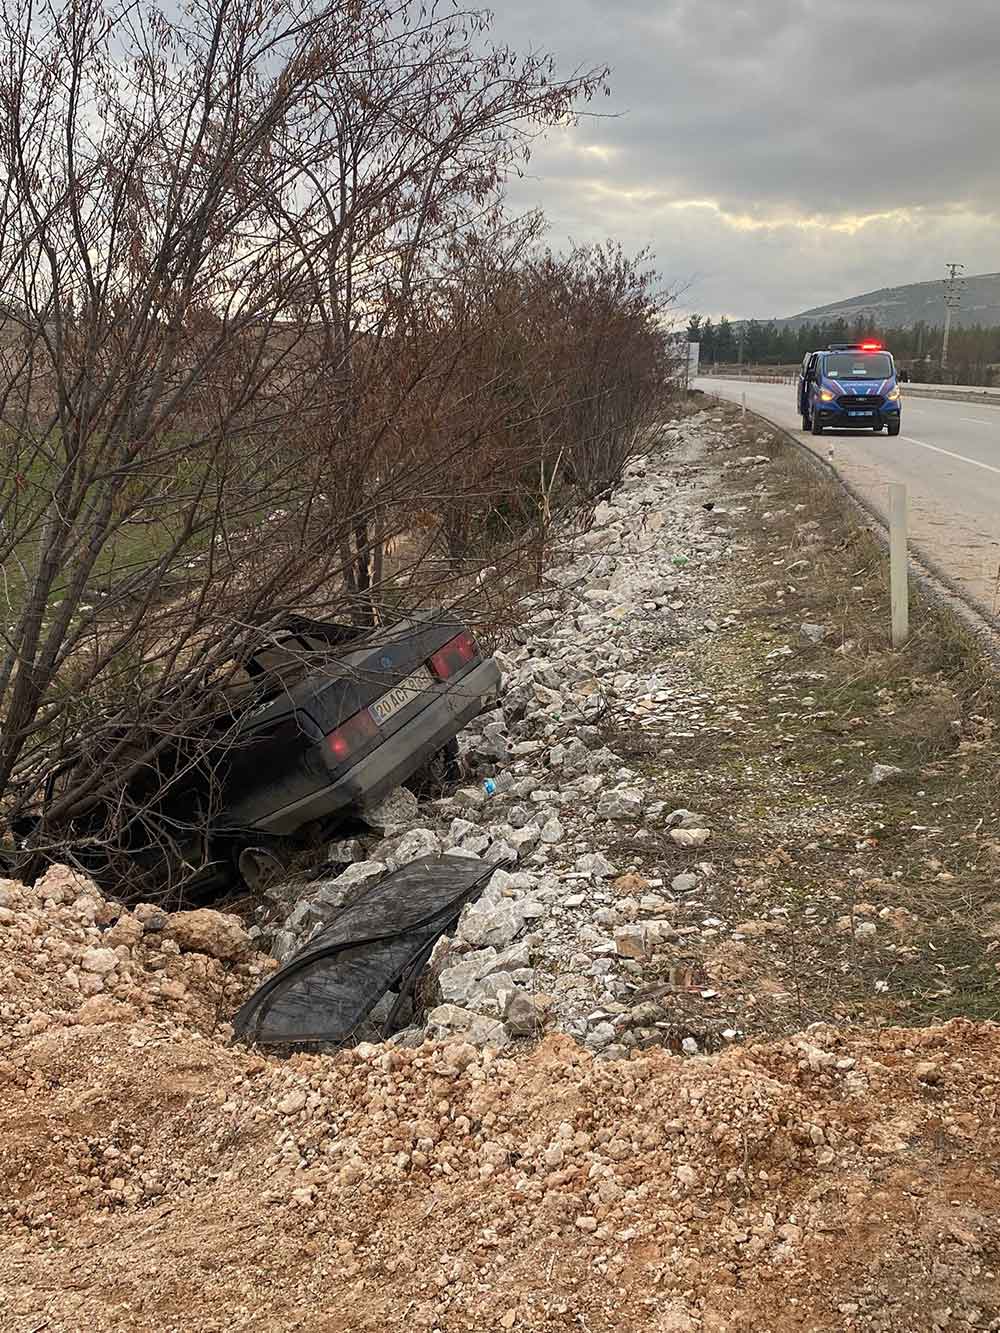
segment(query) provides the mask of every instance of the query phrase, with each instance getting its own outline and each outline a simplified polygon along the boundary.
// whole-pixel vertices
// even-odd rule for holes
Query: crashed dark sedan
[[[199,734],[163,748],[119,790],[93,800],[63,827],[54,828],[41,810],[17,821],[14,830],[19,846],[31,856],[30,878],[52,860],[71,861],[119,893],[145,894],[183,886],[185,896],[203,897],[252,878],[247,868],[261,852],[279,860],[297,846],[316,845],[364,817],[393,788],[413,782],[437,763],[442,773],[456,750],[455,737],[499,691],[500,673],[496,661],[482,652],[470,630],[452,615],[436,613],[411,618],[391,627],[365,631],[296,616],[270,632],[241,659],[238,685],[228,687],[224,704]],[[78,755],[50,775],[45,804],[95,763],[92,755]]]

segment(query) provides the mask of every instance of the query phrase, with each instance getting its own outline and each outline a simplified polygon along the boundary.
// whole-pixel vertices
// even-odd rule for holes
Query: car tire
[[[460,779],[458,740],[453,738],[444,747],[429,758],[425,763],[404,785],[417,796],[438,796],[447,788],[456,784]]]
[[[901,423],[898,419],[894,421],[887,423],[887,431],[890,436],[896,436],[900,435]]]
[[[817,436],[822,435],[823,427],[819,420],[818,414],[814,413],[811,419],[810,426],[811,435]]]
[[[801,428],[803,432],[808,432],[810,429],[810,419],[807,414],[803,413],[801,416]]]
[[[235,861],[237,872],[242,883],[250,892],[259,893],[267,886],[277,882],[287,874],[287,867],[283,859],[271,848],[255,846],[245,846],[235,850]]]

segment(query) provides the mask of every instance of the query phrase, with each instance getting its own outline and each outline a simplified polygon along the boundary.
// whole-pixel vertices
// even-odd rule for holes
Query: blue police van
[[[798,382],[798,405],[803,429],[819,436],[826,427],[856,430],[886,431],[890,436],[899,435],[901,422],[901,395],[896,368],[891,354],[876,342],[832,344],[826,349],[809,353],[803,359]]]

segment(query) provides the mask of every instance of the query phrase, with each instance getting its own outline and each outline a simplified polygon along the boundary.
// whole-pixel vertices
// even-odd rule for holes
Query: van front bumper
[[[813,409],[821,423],[825,426],[840,427],[846,429],[861,429],[878,425],[883,426],[900,419],[900,407],[898,403],[886,402],[876,407],[868,408],[859,407],[843,408],[835,402],[827,404],[815,404]]]

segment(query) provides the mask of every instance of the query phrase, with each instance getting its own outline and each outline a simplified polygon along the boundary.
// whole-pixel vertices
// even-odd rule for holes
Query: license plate
[[[369,712],[374,721],[380,725],[389,720],[420,695],[431,689],[437,683],[427,668],[422,666],[401,682],[383,695],[379,700],[369,706]]]
[[[848,415],[852,417],[870,417],[874,415],[873,410],[849,410]]]

